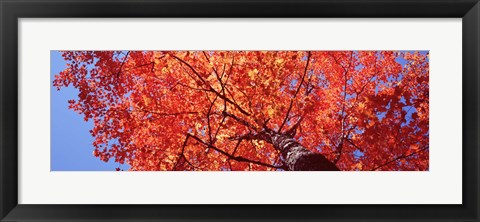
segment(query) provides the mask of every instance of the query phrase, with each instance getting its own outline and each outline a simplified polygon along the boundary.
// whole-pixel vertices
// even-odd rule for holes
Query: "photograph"
[[[437,221],[480,222],[480,151],[480,0],[413,0],[409,1],[295,0],[244,1],[232,0],[147,0],[96,1],[86,0],[0,0],[0,71],[0,221],[131,221],[320,222],[411,221],[428,222]]]
[[[358,50],[334,51],[248,51],[224,50],[132,51],[127,50],[105,51],[51,50],[50,55],[51,158],[50,171],[429,171],[429,50],[372,51]]]

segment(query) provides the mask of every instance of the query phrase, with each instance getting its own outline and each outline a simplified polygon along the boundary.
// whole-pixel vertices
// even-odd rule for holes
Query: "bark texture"
[[[327,159],[320,153],[315,153],[307,149],[297,142],[292,138],[287,135],[279,134],[272,134],[270,139],[274,147],[281,152],[284,159],[284,163],[289,171],[339,171],[338,167]]]

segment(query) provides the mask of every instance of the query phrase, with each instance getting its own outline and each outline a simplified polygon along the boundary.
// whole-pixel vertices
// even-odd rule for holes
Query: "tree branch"
[[[302,76],[301,81],[295,93],[293,98],[291,99],[290,104],[285,117],[282,123],[277,132],[279,132],[279,134],[286,123],[288,121],[291,110],[292,109],[294,100],[299,92],[302,86],[306,75],[308,70],[308,67],[311,55],[311,52],[308,52],[308,55],[304,72]]]
[[[192,70],[192,71],[209,90],[210,91],[214,93],[227,102],[231,104],[236,108],[243,114],[247,116],[251,116],[251,114],[246,111],[242,108],[236,103],[228,98],[217,91],[203,79],[199,73],[189,64],[185,61],[174,55],[171,55],[179,61],[184,64]]]
[[[117,73],[116,72],[116,77],[118,78],[122,70],[122,68],[127,59],[129,55],[130,51],[128,51],[125,56],[123,60]]]
[[[211,148],[220,153],[226,156],[230,159],[235,160],[239,162],[246,162],[255,164],[272,168],[278,169],[282,169],[284,168],[280,166],[276,166],[258,161],[252,160],[239,156],[235,156],[228,153],[212,145],[205,142],[199,138],[193,135],[189,134],[191,138],[195,139],[196,140],[209,148]]]
[[[180,162],[180,160],[184,159],[187,164],[191,166],[194,170],[198,168],[199,167],[194,166],[190,161],[188,161],[184,154],[184,151],[187,144],[188,140],[190,136],[191,135],[187,134],[186,138],[183,144],[181,152],[179,155],[179,158],[178,158],[176,163],[172,169],[175,171],[178,166]]]
[[[397,161],[403,159],[407,158],[414,155],[424,151],[430,147],[428,145],[424,147],[423,148],[416,151],[412,153],[407,155],[403,154],[379,166],[373,168],[369,171],[374,171],[380,168]]]
[[[158,112],[147,110],[137,107],[134,108],[145,113],[150,113],[162,116],[171,116],[184,115],[199,114],[199,112],[189,111],[180,112],[172,113],[166,113]]]
[[[310,61],[311,53],[312,52],[308,51],[308,55],[305,68],[304,71],[304,73],[301,80],[300,84],[295,93],[294,98],[296,98],[296,97],[299,92],[304,81],[305,77],[307,73],[308,67]]]
[[[258,132],[259,131],[258,128],[248,122],[247,121],[240,118],[235,115],[230,113],[226,111],[223,111],[222,113],[223,115],[231,118],[235,120],[241,124]]]

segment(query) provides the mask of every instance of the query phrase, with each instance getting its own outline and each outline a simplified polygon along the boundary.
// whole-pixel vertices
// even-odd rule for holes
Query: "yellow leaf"
[[[279,66],[280,65],[284,62],[284,59],[282,58],[277,59],[275,61],[275,65]]]
[[[147,107],[150,103],[151,101],[151,97],[150,99],[149,97],[144,95],[143,97],[144,103]]]
[[[364,165],[360,162],[355,165],[355,166],[358,170],[362,170],[363,166]]]
[[[272,118],[275,112],[276,111],[272,108],[270,107],[267,109],[268,115],[271,119]]]
[[[251,77],[249,78],[253,80],[258,73],[258,70],[256,69],[252,69],[254,70],[251,70],[248,72],[248,76]]]

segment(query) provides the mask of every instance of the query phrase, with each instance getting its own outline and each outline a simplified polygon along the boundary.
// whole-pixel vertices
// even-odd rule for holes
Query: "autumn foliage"
[[[84,116],[85,120],[93,120],[94,126],[90,132],[93,138],[93,155],[105,161],[112,159],[120,163],[128,163],[132,170],[340,170],[348,171],[355,170],[429,170],[429,52],[365,51],[120,51],[64,51],[63,55],[68,68],[56,75],[52,84],[58,88],[72,86],[79,90],[78,98],[68,100],[69,108]]]

